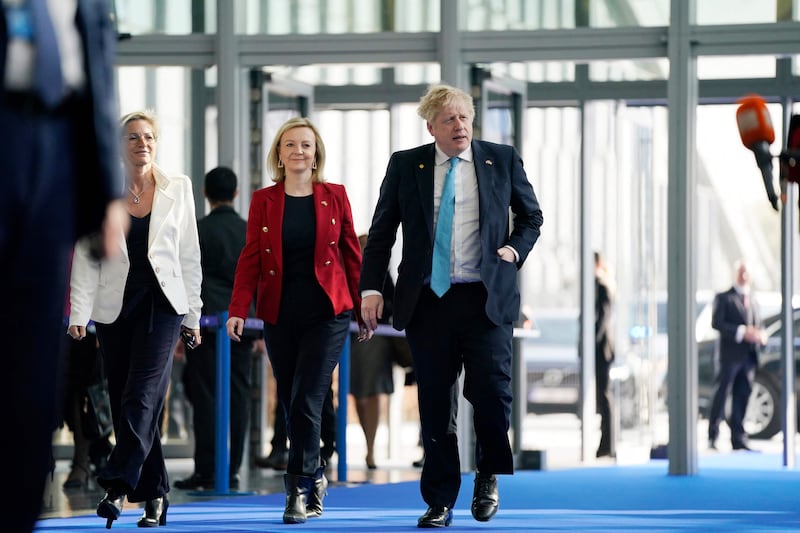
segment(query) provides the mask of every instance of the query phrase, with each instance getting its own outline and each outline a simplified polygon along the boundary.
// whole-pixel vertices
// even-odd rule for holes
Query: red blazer
[[[256,295],[256,316],[270,324],[277,323],[281,298],[283,270],[282,245],[282,231],[285,202],[285,188],[282,182],[253,192],[247,224],[246,242],[238,261],[228,316],[246,318],[253,296]],[[316,235],[314,256],[316,278],[331,301],[335,315],[353,308],[360,324],[360,308],[359,279],[361,263],[361,255],[359,243],[354,227],[350,204],[344,186],[330,183],[313,183],[313,192],[316,222]]]

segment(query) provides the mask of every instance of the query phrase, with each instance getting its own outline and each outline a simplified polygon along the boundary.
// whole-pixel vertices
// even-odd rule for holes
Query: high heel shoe
[[[108,490],[103,498],[99,503],[97,509],[97,515],[107,519],[106,525],[106,529],[110,529],[114,520],[119,519],[124,503],[125,495],[112,490]]]
[[[137,527],[151,527],[166,526],[167,512],[169,506],[168,497],[164,496],[155,499],[147,500],[145,503],[143,515],[137,523]]]

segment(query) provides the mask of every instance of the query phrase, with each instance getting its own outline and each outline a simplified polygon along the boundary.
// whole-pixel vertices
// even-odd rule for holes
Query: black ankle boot
[[[166,526],[167,512],[169,506],[168,497],[164,496],[155,499],[147,500],[144,507],[143,515],[137,523],[137,527],[151,527]]]
[[[323,463],[315,472],[313,488],[310,491],[307,498],[306,512],[308,518],[313,518],[321,516],[323,512],[323,499],[327,494],[328,481],[324,474],[325,464]]]
[[[307,519],[306,505],[309,494],[314,488],[315,479],[311,477],[286,473],[284,478],[286,493],[286,502],[285,511],[283,517],[283,522],[287,524],[305,523]]]
[[[99,503],[97,509],[97,515],[107,519],[106,526],[107,530],[111,528],[113,521],[119,518],[120,515],[123,508],[125,497],[124,493],[120,493],[112,489],[108,489],[104,497]]]

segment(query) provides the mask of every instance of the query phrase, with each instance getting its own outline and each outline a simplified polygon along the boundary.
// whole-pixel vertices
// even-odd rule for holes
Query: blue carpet
[[[652,461],[646,465],[597,467],[554,471],[523,471],[500,478],[501,510],[491,522],[480,523],[471,518],[469,509],[472,490],[472,476],[464,476],[451,530],[465,531],[600,532],[740,532],[763,531],[777,532],[800,531],[800,471],[782,468],[779,457],[765,454],[734,453],[700,458],[700,474],[693,476],[669,476],[666,461]],[[169,508],[168,524],[159,531],[214,532],[240,532],[302,530],[367,532],[416,531],[416,519],[425,510],[416,481],[395,484],[330,487],[323,517],[310,520],[305,525],[284,525],[281,520],[285,498],[282,494],[247,496],[175,505]],[[37,525],[37,532],[104,531],[104,520],[94,516],[42,520]],[[135,527],[142,510],[131,507],[114,525],[112,531],[126,531]]]

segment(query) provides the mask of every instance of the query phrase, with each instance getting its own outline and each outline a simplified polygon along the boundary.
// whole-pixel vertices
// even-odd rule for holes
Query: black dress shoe
[[[268,456],[257,458],[253,461],[255,465],[260,468],[268,468],[278,470],[286,470],[288,462],[288,451],[277,451],[273,450]]]
[[[711,438],[710,437],[708,444],[708,449],[713,450],[717,450],[716,441],[715,439]]]
[[[750,448],[748,444],[744,442],[735,442],[737,443],[732,443],[732,446],[733,450],[737,450],[752,451],[750,452],[756,451],[751,448]]]
[[[493,475],[485,476],[477,474],[475,480],[473,498],[471,508],[471,512],[474,518],[479,521],[484,522],[491,520],[498,510],[499,504],[499,497],[496,477]]]
[[[610,448],[602,447],[600,447],[596,452],[596,458],[602,458],[604,457],[615,458],[615,453],[612,452]]]
[[[143,515],[137,523],[137,527],[151,527],[166,526],[167,512],[169,506],[168,497],[164,496],[155,499],[147,500],[144,507]]]
[[[214,480],[209,476],[204,476],[194,472],[190,477],[175,481],[174,486],[179,489],[187,490],[210,489],[214,489]]]
[[[417,460],[412,463],[412,466],[418,468],[422,468],[424,465],[425,461],[425,457],[424,455],[419,459]]]
[[[452,524],[453,517],[453,513],[451,508],[443,506],[441,507],[438,506],[434,507],[429,507],[425,513],[418,519],[418,528],[438,528],[447,527]]]
[[[108,490],[103,498],[99,503],[96,511],[98,516],[107,519],[106,528],[110,529],[113,522],[114,521],[119,518],[124,504],[125,495],[112,490]]]

